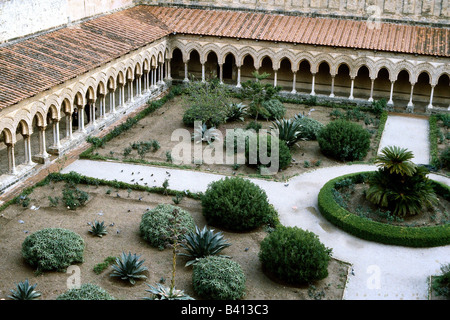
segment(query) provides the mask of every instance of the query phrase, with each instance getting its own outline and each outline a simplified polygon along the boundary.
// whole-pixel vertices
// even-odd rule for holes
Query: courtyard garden
[[[280,224],[278,213],[262,189],[245,178],[252,177],[286,182],[291,178],[315,169],[356,163],[380,165],[379,171],[360,173],[334,179],[326,184],[319,195],[319,210],[329,221],[351,234],[376,242],[416,247],[446,246],[450,241],[448,208],[450,199],[449,187],[425,178],[430,170],[448,174],[448,118],[441,115],[430,117],[431,167],[417,166],[409,161],[412,155],[406,149],[384,149],[384,159],[377,154],[388,112],[385,101],[375,101],[371,107],[328,104],[319,105],[315,99],[289,99],[279,95],[279,89],[263,83],[264,75],[255,74],[256,80],[244,83],[241,91],[232,91],[213,80],[205,83],[193,82],[186,86],[173,86],[165,97],[157,101],[149,101],[147,107],[101,138],[88,137],[91,147],[80,156],[85,159],[157,166],[222,174],[224,178],[209,185],[205,193],[170,190],[169,178],[162,182],[134,171],[130,183],[94,179],[75,174],[52,173],[36,187],[28,190],[1,208],[0,227],[1,264],[0,297],[6,299],[14,288],[39,291],[38,299],[119,299],[128,300],[162,298],[278,300],[311,299],[342,299],[351,265],[333,258],[333,249],[325,247],[314,233],[295,227],[285,227]],[[174,151],[180,142],[171,135],[181,129],[188,132],[189,156],[180,164]],[[77,291],[68,291],[68,278],[72,279],[72,265],[77,266],[83,288]],[[272,160],[272,146],[279,146],[278,167],[273,171],[263,156]],[[202,154],[219,154],[214,164],[195,157],[195,148],[200,148]],[[250,152],[252,144],[268,147],[255,157]],[[226,162],[226,156],[236,159],[241,154],[242,163]],[[264,129],[278,133],[258,135]],[[437,283],[446,283],[443,275]]]

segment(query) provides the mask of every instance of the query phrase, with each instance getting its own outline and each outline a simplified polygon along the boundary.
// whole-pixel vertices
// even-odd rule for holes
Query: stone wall
[[[112,11],[125,8],[133,5],[133,0],[0,0],[0,43],[1,43],[54,28],[67,25],[71,23],[85,18]]]
[[[398,21],[396,20],[411,21],[423,23],[436,23],[450,26],[449,17],[450,13],[449,4],[449,0],[219,0],[135,0],[135,3],[155,4],[168,4],[207,7],[215,7],[269,11],[274,11],[295,13],[299,13],[322,16],[336,16],[369,19],[375,20]]]

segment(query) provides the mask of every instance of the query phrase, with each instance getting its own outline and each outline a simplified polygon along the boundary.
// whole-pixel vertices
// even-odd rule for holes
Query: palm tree
[[[404,216],[408,214],[413,215],[420,213],[424,206],[429,207],[436,203],[437,199],[436,195],[430,181],[427,177],[428,171],[425,167],[414,164],[411,160],[413,157],[413,153],[403,148],[389,146],[383,149],[375,162],[380,168],[369,179],[369,188],[366,194],[366,198],[373,203],[389,210],[395,215]]]

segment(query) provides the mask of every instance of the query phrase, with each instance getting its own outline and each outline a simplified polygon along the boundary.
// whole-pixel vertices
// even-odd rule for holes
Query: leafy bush
[[[83,256],[85,245],[84,240],[77,234],[69,230],[56,228],[47,228],[36,232],[28,236],[24,241],[22,245],[22,254],[25,260],[32,266],[36,266],[39,271],[50,270],[56,270],[60,271],[75,263],[83,262]]]
[[[301,125],[301,137],[308,140],[317,140],[317,137],[320,131],[323,129],[324,125],[318,121],[312,118],[307,117],[299,114],[300,115],[296,115],[294,119],[297,123]]]
[[[444,168],[450,169],[450,147],[448,147],[443,151],[442,152],[440,156],[440,159],[441,163]]]
[[[301,125],[297,122],[290,119],[280,119],[274,121],[270,129],[276,130],[279,139],[285,142],[288,147],[292,147],[300,138],[302,133],[302,129]]]
[[[185,249],[188,253],[179,253],[180,256],[185,256],[191,259],[185,264],[188,266],[194,264],[201,258],[212,255],[216,255],[220,252],[227,247],[231,246],[223,236],[222,232],[215,233],[213,229],[209,229],[205,226],[201,231],[197,226],[195,232],[191,232],[186,235],[186,243],[181,243],[181,247]],[[226,257],[230,257],[221,255],[219,256]]]
[[[75,210],[79,207],[83,206],[87,202],[89,198],[89,194],[86,192],[77,188],[74,184],[68,183],[70,184],[66,184],[65,188],[63,190],[63,195],[62,199],[66,207],[67,207],[71,210]]]
[[[172,226],[172,222],[174,218],[174,210],[177,209],[179,214],[180,224],[177,228],[184,229],[178,231],[195,231],[195,223],[190,213],[178,207],[168,204],[159,204],[159,205],[143,214],[140,225],[140,232],[142,237],[149,242],[152,246],[163,250],[168,238],[170,238],[171,234],[170,230]]]
[[[362,160],[367,154],[370,147],[370,133],[358,124],[344,120],[335,120],[326,125],[320,132],[317,138],[322,153],[327,156],[343,161]]]
[[[262,125],[256,121],[252,121],[247,125],[246,130],[250,130],[252,129],[256,131],[256,132],[260,132],[259,131],[262,127]]]
[[[328,276],[328,264],[330,260],[331,250],[325,247],[314,233],[300,229],[296,227],[289,227],[279,226],[264,239],[261,243],[259,258],[265,270],[273,274],[278,278],[292,284],[301,284],[323,279]]]
[[[184,103],[186,110],[183,116],[183,123],[188,126],[193,126],[195,121],[200,121],[210,127],[214,126],[217,127],[221,124],[225,123],[228,115],[228,106],[230,99],[229,89],[226,86],[219,84],[218,79],[205,82],[191,81],[185,89]]]
[[[112,265],[113,271],[110,275],[112,277],[118,277],[122,280],[127,280],[133,285],[135,284],[137,279],[146,279],[147,276],[140,274],[148,269],[148,268],[141,265],[146,261],[144,260],[139,260],[140,256],[133,254],[129,253],[128,255],[123,252],[120,257],[117,257],[114,265]]]
[[[370,186],[366,194],[367,199],[378,206],[389,209],[394,215],[403,216],[409,214],[413,215],[421,213],[423,207],[430,207],[438,201],[431,182],[427,177],[428,171],[425,167],[415,165],[411,160],[413,157],[413,153],[405,149],[394,146],[384,148],[374,162],[379,165],[380,169],[374,173],[368,181]]]
[[[372,106],[372,111],[375,115],[380,116],[387,108],[387,102],[384,98],[382,99],[373,101]]]
[[[245,289],[246,277],[240,265],[236,262],[226,258],[214,256],[209,256],[205,258],[202,258],[194,265],[193,270],[192,279],[194,291],[200,296],[206,299],[219,300],[236,300],[242,298],[245,294]]]
[[[202,199],[203,214],[206,219],[208,224],[235,231],[247,231],[258,227],[264,224],[274,224],[277,220],[277,213],[273,207],[269,204],[266,193],[259,186],[248,180],[239,177],[227,178],[213,182],[209,185]]]
[[[16,285],[16,289],[14,290],[10,290],[11,294],[8,297],[14,300],[34,300],[40,297],[41,293],[37,291],[33,290],[36,288],[37,284],[31,286],[27,278],[26,280],[17,284]]]
[[[85,284],[81,284],[80,288],[76,288],[70,289],[57,297],[57,300],[115,300],[115,298],[109,294],[106,290],[94,284],[89,283]]]
[[[246,148],[245,152],[247,165],[260,167],[259,168],[262,173],[261,168],[266,168],[272,173],[286,168],[292,161],[292,156],[290,150],[285,141],[279,139],[271,135],[263,134],[257,134],[249,137],[246,141]],[[278,167],[272,163],[272,153],[274,152],[278,153]],[[267,145],[266,150],[260,149],[260,145]],[[278,149],[275,148],[278,144]],[[275,158],[276,154],[273,155]]]
[[[226,133],[224,140],[224,146],[226,149],[229,139],[233,139],[233,152],[236,153],[244,152],[245,150],[246,142],[249,137],[256,134],[251,130],[245,130],[240,128],[236,128],[232,130],[227,130]]]
[[[432,285],[433,289],[436,293],[439,296],[443,296],[447,298],[450,298],[450,264],[445,265],[441,266],[441,275],[437,276],[434,280]]]
[[[262,103],[262,107],[267,111],[267,115],[266,113],[262,113],[261,116],[269,120],[273,120],[280,119],[284,117],[286,113],[286,109],[284,105],[280,100],[276,99],[273,99],[265,101]]]

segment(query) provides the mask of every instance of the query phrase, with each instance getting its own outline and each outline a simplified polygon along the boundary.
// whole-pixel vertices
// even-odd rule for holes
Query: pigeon
[[[289,183],[284,184],[285,187],[288,187],[289,185]]]
[[[132,175],[134,175],[134,172],[132,172]]]
[[[136,179],[132,179],[131,182],[134,182],[135,180]]]
[[[24,233],[26,234],[30,231],[27,230],[25,230]]]
[[[131,212],[130,208],[128,211],[129,212]]]
[[[153,176],[153,174],[150,175]]]
[[[115,224],[116,223],[111,223],[110,225],[112,228]]]
[[[17,221],[21,224],[23,224],[25,222],[22,220]]]
[[[142,197],[139,197],[139,201],[142,201]]]
[[[121,173],[123,173],[123,170],[121,170]]]
[[[250,248],[245,248],[245,251],[248,251],[249,249]]]
[[[143,181],[144,178],[141,178],[140,181]]]
[[[92,223],[91,222],[87,222],[87,225],[92,225]]]
[[[116,231],[116,234],[120,234],[120,230],[118,228]]]
[[[97,214],[100,216],[103,216],[103,213],[101,212]]]

